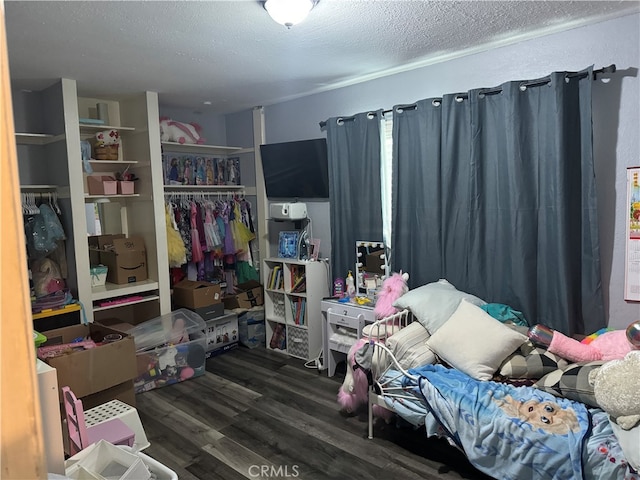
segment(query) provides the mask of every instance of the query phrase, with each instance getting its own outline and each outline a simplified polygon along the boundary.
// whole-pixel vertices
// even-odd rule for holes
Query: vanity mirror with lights
[[[355,248],[356,257],[355,280],[358,293],[365,293],[374,292],[381,286],[382,280],[388,276],[390,268],[388,260],[388,249],[383,242],[377,241],[356,241]]]

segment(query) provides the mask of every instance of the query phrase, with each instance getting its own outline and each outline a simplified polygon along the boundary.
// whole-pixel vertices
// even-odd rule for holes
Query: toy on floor
[[[626,354],[635,349],[640,349],[640,322],[636,321],[629,325],[626,330],[613,330],[603,329],[581,341],[568,337],[561,333],[543,325],[536,325],[530,328],[528,334],[531,341],[539,345],[546,347],[548,351],[573,362],[610,361],[624,358]]]
[[[589,373],[589,382],[594,388],[594,394],[600,408],[607,412],[622,429],[629,430],[640,423],[640,384],[637,380],[640,376],[640,350],[633,350],[625,355],[623,359],[608,362],[599,368]]]

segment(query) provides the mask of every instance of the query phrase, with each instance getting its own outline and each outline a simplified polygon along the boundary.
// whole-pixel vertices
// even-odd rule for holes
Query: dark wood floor
[[[151,446],[144,452],[175,471],[180,479],[224,480],[265,478],[338,479],[488,479],[467,463],[463,455],[440,440],[424,438],[423,432],[377,422],[373,440],[367,439],[367,413],[351,416],[341,415],[335,398],[344,374],[330,378],[314,369],[305,368],[304,362],[260,348],[250,349],[240,347],[207,360],[207,373],[200,377],[138,395],[137,408]]]

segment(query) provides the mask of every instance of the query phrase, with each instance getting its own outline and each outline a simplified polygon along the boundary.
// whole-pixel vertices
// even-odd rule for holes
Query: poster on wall
[[[625,272],[625,300],[634,301],[640,301],[640,167],[631,167],[627,169],[627,194],[626,237]]]

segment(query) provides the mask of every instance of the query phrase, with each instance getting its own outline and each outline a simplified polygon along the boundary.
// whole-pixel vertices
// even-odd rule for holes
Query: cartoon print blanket
[[[428,407],[448,434],[478,469],[490,475],[506,480],[527,478],[565,480],[583,478],[582,455],[583,443],[590,426],[589,412],[583,404],[554,396],[531,387],[515,387],[511,385],[493,382],[480,382],[455,369],[448,369],[441,365],[426,365],[410,372],[420,376],[419,389]]]

